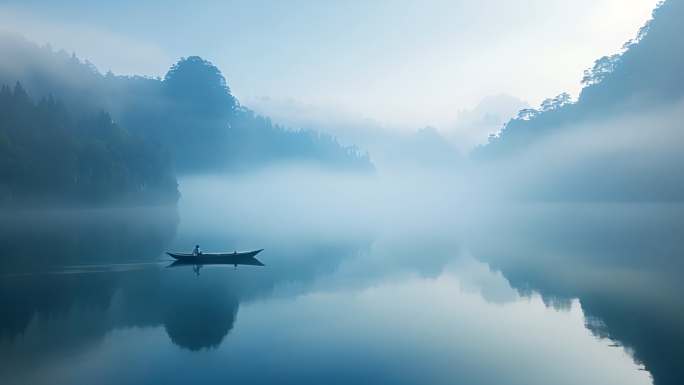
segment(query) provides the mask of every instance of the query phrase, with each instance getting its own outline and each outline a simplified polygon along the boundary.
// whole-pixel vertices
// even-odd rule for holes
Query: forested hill
[[[206,60],[196,56],[183,58],[170,69],[163,79],[159,78],[116,76],[110,72],[103,75],[87,60],[83,61],[63,51],[54,52],[49,45],[41,47],[18,36],[3,34],[0,38],[0,83],[11,84],[19,81],[30,94],[38,98],[51,94],[61,99],[65,105],[76,117],[89,116],[103,109],[109,112],[114,120],[131,130],[156,138],[169,150],[175,172],[185,173],[242,169],[249,169],[283,161],[305,161],[336,169],[368,171],[374,168],[367,153],[362,155],[355,146],[342,146],[334,137],[311,130],[291,130],[272,123],[269,118],[256,115],[253,111],[241,105],[233,95],[219,69]]]
[[[604,57],[596,61],[594,67],[586,71],[582,83],[586,85],[576,103],[569,102],[569,95],[564,94],[548,99],[537,109],[520,110],[519,118],[509,121],[499,135],[491,138],[490,143],[472,150],[471,159],[482,160],[500,159],[524,153],[530,145],[551,133],[556,133],[576,124],[599,123],[609,118],[653,110],[677,103],[684,98],[684,22],[684,1],[678,0],[663,1],[654,11],[652,19],[640,30],[635,38],[624,45],[623,53]],[[649,136],[649,129],[644,126],[643,135]]]
[[[88,206],[140,204],[175,205],[179,197],[178,186],[167,155],[158,145],[139,134],[132,133],[112,121],[111,117],[103,111],[89,118],[74,119],[62,102],[50,96],[35,104],[18,82],[13,91],[4,84],[0,90],[0,206],[37,205],[83,205]]]
[[[605,201],[640,202],[684,201],[684,169],[680,166],[684,161],[684,129],[684,70],[684,0],[668,0],[655,9],[652,18],[624,48],[623,53],[598,59],[593,68],[586,71],[583,81],[585,86],[577,102],[573,104],[567,94],[546,100],[539,109],[522,110],[518,118],[509,122],[499,135],[491,138],[490,143],[473,150],[469,156],[475,163],[492,173],[492,177],[505,185],[497,186],[498,190],[520,198],[559,201]],[[505,177],[516,174],[514,179]]]

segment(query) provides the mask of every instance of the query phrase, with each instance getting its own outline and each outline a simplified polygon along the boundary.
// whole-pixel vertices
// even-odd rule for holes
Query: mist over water
[[[361,295],[388,285],[405,285],[416,280],[426,285],[433,281],[456,279],[458,290],[447,290],[451,295],[472,294],[491,306],[508,306],[524,300],[539,304],[548,311],[573,314],[580,310],[581,329],[631,363],[635,369],[655,368],[656,378],[678,378],[668,356],[682,354],[667,350],[672,340],[683,334],[678,321],[684,312],[684,302],[678,294],[683,289],[680,280],[683,266],[679,257],[682,245],[677,234],[683,225],[680,202],[613,202],[577,200],[531,201],[528,196],[507,194],[494,184],[478,185],[472,170],[461,166],[435,172],[423,167],[393,169],[390,165],[377,164],[378,175],[331,174],[303,165],[271,169],[252,175],[207,175],[180,180],[182,195],[180,232],[205,227],[209,229],[194,236],[212,247],[217,234],[236,234],[243,249],[254,248],[253,244],[268,245],[264,256],[267,267],[282,261],[277,249],[285,243],[336,242],[361,239],[362,253],[341,261],[334,271],[293,290],[296,294],[346,290]],[[451,300],[426,297],[420,300],[439,304]],[[649,376],[638,375],[621,380],[627,382],[640,378],[650,383]],[[568,383],[580,381],[600,383],[599,379],[576,378]],[[652,330],[647,326],[655,323],[661,326]],[[595,365],[609,365],[599,359]],[[253,240],[267,234],[267,239]]]
[[[16,211],[7,215],[2,249],[11,251],[4,260],[3,305],[13,316],[2,319],[2,361],[9,383],[84,383],[93,379],[103,383],[185,382],[191,379],[214,383],[230,380],[269,383],[278,380],[296,381],[304,370],[313,382],[345,383],[368,380],[415,383],[416,376],[434,383],[451,383],[455,377],[469,383],[651,383],[652,379],[679,378],[678,367],[671,358],[682,355],[671,342],[684,336],[679,321],[683,313],[680,251],[683,207],[678,202],[610,202],[582,198],[531,201],[526,179],[505,177],[516,166],[537,177],[546,166],[529,156],[518,163],[461,163],[439,169],[418,165],[407,167],[378,162],[376,174],[331,172],[311,164],[285,164],[247,173],[203,174],[178,178],[181,197],[177,208],[87,210]],[[172,262],[163,251],[187,252],[198,242],[206,252],[265,249],[257,258],[267,266],[203,267],[198,276],[189,268],[165,269]],[[175,370],[135,370],[122,375],[104,362],[126,365],[145,361],[152,369],[172,365]],[[667,150],[666,143],[638,143],[642,152]],[[574,141],[561,136],[547,140],[565,143],[571,155]],[[628,139],[614,145],[617,153],[636,144]],[[53,365],[58,356],[60,377],[55,381]],[[269,372],[253,370],[266,362]],[[579,139],[592,129],[576,130]]]
[[[413,384],[416,375],[436,383],[452,383],[454,376],[470,383],[545,383],[562,380],[571,383],[650,383],[650,377],[632,344],[643,338],[638,331],[615,338],[612,333],[624,329],[609,311],[621,311],[631,318],[644,312],[664,324],[673,316],[653,303],[667,289],[679,289],[679,282],[665,280],[675,266],[667,263],[667,248],[660,253],[663,264],[645,263],[633,245],[626,245],[637,265],[631,267],[605,253],[610,237],[623,237],[627,229],[646,239],[635,244],[650,251],[653,223],[680,217],[657,205],[563,204],[544,205],[499,203],[487,214],[464,209],[460,215],[437,215],[456,185],[425,174],[416,188],[421,200],[390,192],[404,186],[406,174],[384,179],[375,176],[331,175],[300,166],[269,170],[259,175],[241,176],[211,175],[179,180],[183,195],[176,219],[173,213],[107,211],[34,215],[21,231],[24,240],[59,223],[59,238],[70,237],[69,245],[48,242],[40,263],[68,267],[133,259],[146,268],[49,276],[3,277],[3,307],[24,315],[22,319],[3,318],[3,366],[10,383],[83,383],[95,379],[101,383],[163,381],[177,384],[192,379],[215,383],[228,380],[266,383],[285,378],[294,381],[304,369],[313,382],[345,383],[373,378]],[[266,248],[258,257],[267,267],[205,267],[197,277],[190,269],[166,269],[162,250],[186,251],[198,241],[206,252]],[[174,371],[133,370],[121,375],[108,366],[91,369],[103,360],[125,366],[142,360],[154,368],[173,365]],[[620,288],[608,308],[593,296],[597,284]],[[567,276],[553,279],[553,288],[538,277],[553,277],[557,269],[541,272],[551,262],[563,265]],[[625,296],[626,287],[649,287],[642,300]],[[106,244],[121,245],[120,255],[99,256]],[[577,231],[600,220],[605,232]],[[363,191],[377,201],[351,200],[354,191]],[[45,365],[60,356],[59,378]],[[269,372],[254,371],[254,361],[269,364]],[[642,227],[635,224],[649,213],[652,222]],[[617,274],[631,273],[643,278],[627,280]],[[510,368],[492,372],[485,369],[493,365]],[[647,275],[651,274],[661,285],[653,286]],[[616,305],[629,297],[627,309]],[[669,302],[668,308],[682,308],[682,304]],[[593,276],[581,277],[589,266]],[[172,231],[160,233],[161,224]],[[5,250],[15,243],[3,242]],[[599,301],[590,309],[584,304]],[[348,364],[360,369],[347,371]]]
[[[6,384],[292,383],[491,384],[681,384],[684,337],[684,210],[683,137],[684,103],[682,0],[659,3],[650,19],[618,53],[599,58],[583,75],[581,95],[558,94],[537,106],[497,90],[470,110],[458,109],[451,127],[423,126],[400,131],[368,119],[293,101],[284,105],[274,98],[255,96],[244,100],[260,101],[257,112],[240,103],[218,66],[199,56],[181,57],[162,78],[102,74],[91,62],[13,34],[0,33],[0,139],[0,370]],[[204,253],[190,254],[196,244]]]

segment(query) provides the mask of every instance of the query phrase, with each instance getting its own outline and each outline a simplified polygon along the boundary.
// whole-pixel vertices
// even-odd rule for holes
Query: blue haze
[[[52,93],[82,117],[106,108],[112,119],[138,133],[157,138],[175,161],[180,199],[168,207],[145,207],[78,209],[68,207],[3,209],[0,214],[0,369],[7,384],[156,383],[253,383],[552,384],[681,384],[684,334],[682,163],[684,103],[682,0],[668,0],[658,8],[646,31],[619,56],[602,58],[589,72],[585,87],[576,103],[561,94],[546,101],[540,109],[525,108],[486,144],[469,153],[429,125],[407,135],[359,130],[359,140],[374,144],[373,163],[351,142],[343,145],[324,133],[288,130],[240,105],[219,68],[196,56],[182,60],[164,80],[97,74],[88,63],[10,35],[2,41],[23,55],[0,58],[0,79],[7,83],[19,80],[38,98]],[[164,251],[188,251],[198,242],[207,253],[265,249],[258,257],[266,266],[232,266],[172,269]]]

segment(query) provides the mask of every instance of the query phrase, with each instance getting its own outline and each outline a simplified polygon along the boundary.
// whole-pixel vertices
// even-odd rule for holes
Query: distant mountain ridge
[[[311,130],[290,130],[273,123],[266,117],[255,115],[253,111],[241,105],[232,94],[220,70],[207,61],[197,56],[184,57],[170,69],[164,78],[116,76],[110,72],[102,75],[89,60],[82,61],[62,50],[55,53],[50,45],[41,47],[17,35],[0,34],[0,84],[13,84],[19,81],[30,94],[38,99],[52,95],[60,98],[68,109],[77,117],[89,116],[97,113],[102,109],[110,113],[113,119],[129,129],[158,139],[170,152],[174,170],[185,173],[251,169],[282,161],[301,161],[312,162],[328,168],[358,171],[373,171],[369,153],[362,154],[356,146],[342,146],[334,137]]]

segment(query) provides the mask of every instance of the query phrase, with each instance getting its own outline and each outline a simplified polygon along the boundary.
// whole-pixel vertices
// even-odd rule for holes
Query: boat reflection
[[[234,266],[236,269],[238,265],[257,266],[266,266],[262,262],[251,256],[247,256],[243,257],[238,257],[234,258],[228,262],[224,261],[204,261],[201,263],[193,263],[176,260],[165,268],[183,268],[192,267],[194,273],[199,276],[201,268],[208,265],[211,266]]]

